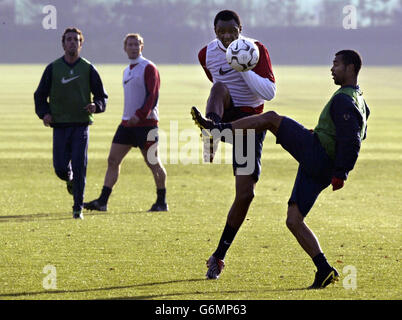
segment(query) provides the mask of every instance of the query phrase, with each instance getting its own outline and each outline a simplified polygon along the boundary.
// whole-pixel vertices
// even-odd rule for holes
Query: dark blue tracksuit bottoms
[[[73,195],[74,201],[73,210],[76,211],[83,209],[84,194],[86,181],[87,155],[89,135],[89,129],[87,125],[82,126],[59,128],[53,128],[53,165],[57,176],[61,179],[65,181],[73,179]]]

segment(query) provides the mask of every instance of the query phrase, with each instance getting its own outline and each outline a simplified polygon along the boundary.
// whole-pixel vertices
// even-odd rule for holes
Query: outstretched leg
[[[276,136],[279,127],[283,118],[284,117],[279,115],[273,111],[269,111],[259,115],[254,115],[237,120],[230,123],[233,130],[240,129],[254,129],[259,132],[266,130],[270,131]]]
[[[105,175],[104,182],[104,186],[109,187],[107,188],[113,189],[113,187],[116,183],[118,179],[120,173],[120,169],[121,163],[124,158],[133,146],[127,145],[122,144],[112,143],[108,158],[108,167]]]
[[[246,117],[240,119],[229,123],[218,123],[209,119],[203,117],[202,115],[196,107],[192,107],[191,113],[192,117],[196,124],[198,126],[202,129],[210,130],[217,129],[221,131],[228,128],[232,130],[238,130],[255,129],[257,133],[265,130],[269,130],[276,136],[279,127],[282,121],[283,117],[279,115],[273,111],[269,111],[265,113],[257,115],[253,115]]]
[[[113,187],[116,183],[119,176],[121,163],[124,158],[130,150],[132,146],[131,145],[127,145],[115,143],[112,143],[108,158],[108,165],[104,180],[104,184],[99,198],[89,202],[84,203],[84,208],[90,210],[107,211],[107,203],[111,194]]]

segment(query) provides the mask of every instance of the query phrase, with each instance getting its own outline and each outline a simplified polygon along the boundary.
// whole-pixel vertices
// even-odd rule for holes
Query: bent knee
[[[282,119],[282,116],[281,116],[274,111],[267,111],[262,115],[265,120],[271,122],[271,123],[275,123]]]
[[[219,82],[218,80],[218,82],[214,83],[211,89],[211,91],[210,95],[213,97],[220,97],[225,99],[225,101],[228,99],[230,99],[230,92],[227,86],[223,82]]]
[[[262,121],[266,127],[268,129],[276,135],[278,129],[280,125],[283,118],[284,117],[279,115],[274,111],[268,111],[261,115],[262,119],[263,117]]]
[[[287,217],[286,221],[286,225],[288,229],[293,230],[297,228],[299,224],[300,223],[296,220],[292,218],[288,217]]]
[[[211,88],[211,91],[228,92],[229,92],[228,88],[227,88],[226,84],[220,81],[216,81],[218,82],[215,82]]]
[[[152,172],[155,172],[161,175],[166,175],[166,171],[162,164],[159,162],[155,163],[157,164],[152,164],[148,162],[146,162],[148,167],[150,168]]]
[[[296,204],[295,204],[288,206],[288,210],[286,222],[286,226],[291,230],[297,229],[299,226],[303,224],[304,217],[303,216],[300,212]]]
[[[67,170],[55,168],[55,173],[59,179],[64,180],[68,180],[68,172]]]

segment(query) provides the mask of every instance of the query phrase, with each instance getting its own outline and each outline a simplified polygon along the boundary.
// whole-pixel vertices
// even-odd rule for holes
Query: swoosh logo
[[[232,68],[225,70],[222,69],[222,67],[220,67],[219,72],[220,75],[224,75],[233,70]]]
[[[130,79],[124,81],[124,84],[126,84],[131,80],[134,78],[130,78]]]
[[[74,77],[66,79],[64,77],[61,79],[61,83],[64,84],[66,84],[78,78],[79,77],[80,77],[79,75]]]

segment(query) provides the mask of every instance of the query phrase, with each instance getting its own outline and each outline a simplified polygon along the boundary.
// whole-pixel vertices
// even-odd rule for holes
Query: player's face
[[[234,19],[228,21],[218,20],[215,27],[215,32],[217,37],[227,49],[230,43],[239,38],[240,32],[241,32],[241,28],[236,22]]]
[[[128,38],[126,43],[124,49],[127,54],[129,59],[134,59],[138,58],[141,53],[143,49],[143,45],[138,39],[131,37],[129,38]]]
[[[342,85],[345,81],[347,70],[347,69],[340,56],[340,55],[336,56],[335,55],[335,59],[333,61],[333,65],[331,69],[330,70],[335,84],[338,85]]]
[[[80,51],[82,47],[82,44],[80,35],[74,32],[70,32],[66,33],[65,38],[63,44],[63,48],[66,54],[72,57],[74,56],[78,56]]]

